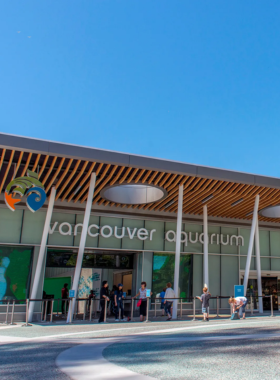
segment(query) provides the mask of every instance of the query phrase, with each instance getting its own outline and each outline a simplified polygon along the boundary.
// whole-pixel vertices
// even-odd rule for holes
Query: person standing
[[[165,312],[164,308],[165,310],[164,300],[166,289],[167,288],[163,288],[162,292],[160,293],[161,303],[162,316],[166,315],[165,314]]]
[[[105,304],[105,302],[109,301],[108,283],[105,279],[102,283],[102,287],[100,291],[100,306],[101,308],[99,320],[98,322],[100,323],[104,322]]]
[[[137,305],[137,307],[140,302],[140,321],[141,323],[146,315],[147,305],[146,287],[146,282],[142,281],[144,282],[141,282],[141,287],[139,290],[139,292],[132,298],[137,298],[139,295],[140,299]]]
[[[69,294],[68,285],[69,284],[65,283],[61,291],[61,296],[62,300],[61,307],[62,315],[64,314],[65,310],[65,303],[66,305],[66,313],[68,309],[68,304],[66,300],[68,300]]]
[[[121,309],[121,321],[125,320],[124,319],[124,315],[123,298],[124,298],[123,293],[123,284],[119,283],[118,285],[118,289],[115,291],[114,295],[115,313],[115,321],[118,322],[119,320],[119,309]]]
[[[165,296],[164,297],[165,311],[168,317],[168,321],[172,319],[171,309],[173,302],[174,298],[176,298],[176,296],[174,290],[172,289],[172,285],[169,281],[166,286]]]
[[[233,308],[233,313],[237,310],[241,310],[239,311],[243,313],[243,318],[241,319],[245,319],[245,309],[248,302],[247,298],[245,297],[235,297],[237,298],[231,297],[229,300],[229,304],[232,304]]]
[[[90,290],[90,293],[88,297],[88,312],[90,312],[91,300],[94,300],[95,299],[95,295],[93,290]]]
[[[209,322],[209,311],[208,313],[209,307],[209,301],[211,297],[211,294],[208,292],[208,288],[206,287],[203,288],[203,295],[202,293],[201,297],[195,297],[197,298],[202,302],[202,306],[203,320],[205,322]]]

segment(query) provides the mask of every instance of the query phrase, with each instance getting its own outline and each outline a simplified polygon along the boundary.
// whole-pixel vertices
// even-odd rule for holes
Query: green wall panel
[[[149,231],[153,230],[151,229],[156,229],[156,232],[153,233],[153,239],[151,240],[148,239],[144,241],[144,250],[153,250],[160,251],[164,250],[164,222],[156,221],[145,221],[145,228]]]
[[[103,217],[100,217],[100,228],[99,233],[103,226],[107,225],[111,226],[113,230],[113,234],[111,237],[107,238],[103,237],[99,234],[99,248],[109,248],[120,249],[121,247],[121,239],[119,239],[113,236],[114,234],[114,228],[115,226],[120,227],[122,227],[122,220],[121,218],[117,218],[105,217],[101,216]],[[110,232],[106,229],[105,232],[107,234]]]
[[[234,285],[238,285],[239,283],[239,268],[238,257],[230,256],[221,256],[221,295],[224,296],[229,296],[234,295]],[[229,308],[228,299],[223,299],[221,302],[221,306]]]
[[[221,230],[220,241],[222,241],[222,234],[223,236],[223,242],[227,242],[228,240],[228,245],[225,245],[221,244],[221,253],[226,254],[238,254],[238,246],[234,245],[230,245],[230,236],[235,235],[237,236],[238,234],[238,229],[236,228],[232,228],[222,227]]]
[[[271,261],[271,270],[274,271],[280,271],[280,259],[276,259],[272,258]],[[278,291],[280,289],[279,287]]]
[[[3,243],[19,243],[20,239],[22,220],[23,211],[21,210],[11,211],[10,209],[6,208],[0,208],[0,242]]]
[[[241,256],[240,259],[240,268],[241,270],[245,270],[246,265],[247,257]],[[252,255],[251,260],[250,270],[254,270],[256,269],[255,256],[254,258]]]
[[[250,229],[245,229],[241,228],[240,231],[240,235],[243,236],[244,240],[244,246],[240,246],[240,254],[243,255],[247,255],[248,251],[250,235]],[[254,256],[255,252],[254,246],[253,244],[253,249],[252,253]]]
[[[264,230],[260,230],[259,232],[260,246],[260,255],[263,256],[270,256],[270,242],[269,240],[270,236],[269,231]]]
[[[209,285],[208,283],[209,289],[210,294],[211,292],[212,297],[214,297],[221,294],[220,291],[220,274],[221,256],[211,255],[208,256],[209,270]],[[210,308],[216,308],[216,300],[210,300]]]
[[[272,231],[270,233],[270,238],[271,252],[271,256],[276,256],[280,257],[280,232]],[[262,256],[262,253],[261,254]]]
[[[24,218],[22,232],[22,238],[21,242],[24,244],[41,244],[41,242],[43,231],[46,216],[46,212],[42,211],[43,212],[36,212],[34,213],[28,210],[24,210]]]
[[[261,270],[270,270],[270,258],[261,258]]]
[[[188,238],[189,236],[189,232],[192,232],[192,239],[193,241],[196,240],[196,233],[200,234],[203,232],[202,225],[191,224],[185,223],[185,232],[188,232]],[[203,251],[203,245],[199,242],[199,238],[197,243],[190,243],[189,239],[188,241],[188,245],[186,248],[186,252],[193,252],[202,253]]]
[[[220,253],[221,251],[220,245],[218,244],[210,244],[211,240],[211,234],[217,234],[215,235],[222,233],[220,232],[221,228],[220,227],[214,226],[209,225],[208,228],[209,241],[208,252],[211,253]],[[217,236],[215,236],[213,242],[217,242]]]
[[[193,296],[201,295],[201,292],[204,284],[203,283],[203,255],[193,255]],[[196,307],[198,307],[198,303],[196,303]]]
[[[86,243],[86,247],[94,247],[94,248],[98,247],[98,236],[94,237],[91,237],[91,236],[87,234]],[[74,244],[75,246],[79,246],[81,236],[82,228],[83,227],[78,227],[77,230],[77,234],[74,238]],[[89,226],[93,224],[99,225],[99,221],[100,217],[99,216],[91,215],[90,218],[89,222]],[[76,224],[83,224],[84,215],[78,214],[76,217]],[[95,234],[96,233],[100,231],[92,227],[91,233]]]
[[[137,238],[131,239],[128,237],[128,233],[126,229],[125,233],[126,237],[122,239],[122,249],[128,249],[143,250],[144,246],[144,241],[141,240]],[[135,228],[140,229],[140,228],[144,228],[144,220],[128,219],[123,219],[123,227],[127,228],[128,227],[129,227],[131,231]]]
[[[58,225],[57,225],[53,234],[49,234],[48,241],[48,245],[70,246],[73,246],[74,237],[73,233],[74,233],[75,218],[75,214],[71,214],[61,213],[54,212],[52,216],[51,223],[51,228],[55,222],[58,222]],[[72,234],[70,235],[62,235],[58,232],[59,226],[60,224],[65,222],[69,223],[72,227]],[[69,230],[65,227],[63,227],[62,231],[66,231]]]

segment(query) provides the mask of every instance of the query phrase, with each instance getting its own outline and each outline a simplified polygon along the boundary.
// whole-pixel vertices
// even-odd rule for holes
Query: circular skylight
[[[264,217],[271,218],[280,218],[280,205],[275,205],[277,206],[270,206],[263,209],[259,211],[259,214]]]
[[[128,204],[143,204],[155,202],[161,200],[167,196],[167,192],[164,188],[149,185],[145,184],[121,184],[115,186],[104,188],[101,192],[101,197],[107,200],[115,203]]]

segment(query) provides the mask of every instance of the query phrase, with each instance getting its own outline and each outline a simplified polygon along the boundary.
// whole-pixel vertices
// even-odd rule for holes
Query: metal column
[[[36,299],[37,295],[40,278],[45,259],[46,246],[49,230],[54,204],[55,199],[56,191],[55,187],[52,187],[46,217],[42,236],[38,259],[36,267],[36,270],[31,293],[30,299]],[[30,302],[29,307],[28,322],[32,322],[34,309],[35,305],[35,302]]]
[[[174,271],[174,291],[177,298],[178,298],[179,294],[178,295],[179,285],[179,275],[180,259],[181,241],[182,219],[183,194],[183,185],[180,185],[179,188],[178,204],[177,219],[176,240],[175,266]],[[176,299],[173,303],[173,310],[172,317],[173,319],[177,319],[177,310],[178,300]]]
[[[78,254],[73,283],[72,288],[75,292],[75,298],[73,298],[73,302],[71,303],[71,307],[69,307],[67,319],[67,323],[71,322],[70,321],[70,314],[73,315],[75,304],[75,299],[77,296],[78,284],[79,282],[82,265],[83,258],[87,235],[90,216],[95,185],[96,177],[95,173],[92,173],[90,183],[87,200],[83,223],[82,231],[80,241]]]
[[[203,221],[204,245],[203,243],[204,251],[204,286],[207,286],[209,289],[209,276],[208,257],[208,229],[207,210],[207,205],[204,205],[203,208]]]
[[[244,279],[243,286],[244,284],[244,296],[246,296],[248,282],[250,269],[251,259],[253,247],[255,231],[256,229],[256,225],[258,216],[259,196],[258,194],[255,199],[255,203],[254,207],[252,223],[250,237],[248,251],[246,265]]]
[[[259,313],[263,313],[263,306],[262,289],[261,270],[260,250],[259,235],[259,228],[258,223],[258,219],[257,217],[256,224],[255,237],[256,257],[257,278],[258,288],[258,292],[259,298],[258,296],[259,306]]]

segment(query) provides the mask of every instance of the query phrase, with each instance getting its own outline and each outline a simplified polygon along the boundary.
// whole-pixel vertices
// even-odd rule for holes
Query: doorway
[[[262,284],[262,288],[263,296],[268,296],[273,295],[273,308],[274,310],[278,310],[278,291],[277,287],[278,279],[277,277],[261,277]],[[258,309],[258,290],[257,279],[252,279],[251,277],[248,281],[248,284],[246,296],[249,298],[249,297],[254,296],[253,300],[254,308],[254,309]],[[268,297],[264,297],[263,300],[263,309],[265,310],[269,310],[271,309],[270,298]],[[243,285],[243,278],[241,282]]]

